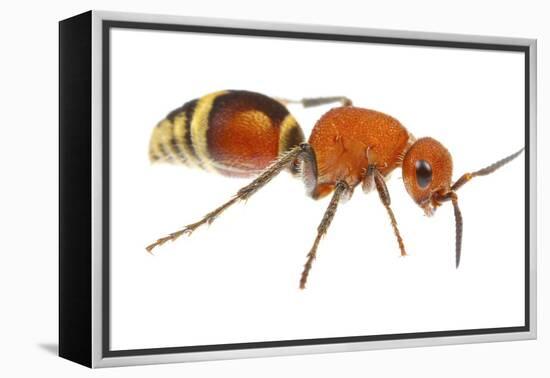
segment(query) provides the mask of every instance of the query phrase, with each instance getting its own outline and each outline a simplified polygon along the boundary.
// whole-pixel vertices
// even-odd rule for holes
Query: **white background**
[[[292,98],[346,94],[356,105],[382,110],[395,116],[418,137],[428,135],[439,139],[455,155],[455,180],[465,171],[479,169],[508,155],[524,146],[524,55],[520,53],[240,37],[115,29],[112,33],[111,148],[111,263],[112,346],[114,350],[162,347],[483,328],[523,326],[524,322],[524,155],[494,175],[474,181],[459,192],[464,219],[463,260],[459,270],[455,269],[454,243],[455,229],[452,205],[443,206],[433,218],[426,218],[405,192],[399,168],[387,182],[409,257],[402,259],[386,212],[376,194],[365,196],[359,187],[352,199],[340,207],[326,237],[322,240],[306,291],[297,289],[300,274],[329,198],[316,202],[305,197],[302,183],[284,173],[248,201],[227,211],[211,226],[156,250],[152,257],[143,248],[158,237],[194,221],[233,195],[248,179],[235,180],[180,166],[151,165],[148,160],[148,146],[152,128],[168,111],[195,97],[224,88],[241,88]],[[291,108],[308,136],[317,118],[331,106],[315,109]]]
[[[318,23],[370,27],[533,37],[539,38],[539,67],[543,67],[547,58],[545,43],[550,35],[545,16],[548,12],[542,2],[524,2],[516,4],[465,2],[444,5],[439,2],[386,2],[382,5],[343,1],[324,4],[284,2],[258,5],[246,1],[188,3],[161,1],[149,6],[122,1],[115,5],[110,1],[60,2],[55,5],[27,1],[3,10],[1,87],[4,120],[1,130],[3,182],[1,199],[4,260],[0,268],[3,300],[1,333],[3,338],[1,354],[5,376],[26,376],[46,373],[61,376],[148,376],[152,375],[171,376],[277,376],[295,374],[307,371],[314,376],[364,376],[367,372],[377,376],[392,376],[455,377],[488,375],[544,377],[550,371],[547,360],[549,328],[545,295],[548,279],[544,256],[539,252],[539,340],[532,341],[291,357],[101,370],[93,372],[54,356],[57,337],[57,24],[58,20],[91,8],[133,11]],[[545,130],[548,77],[539,69],[539,141],[547,138]],[[539,193],[543,193],[547,152],[539,145]],[[235,213],[250,211],[263,203],[260,198],[239,209]],[[539,216],[539,251],[544,251],[542,231],[542,212]],[[373,213],[378,206],[371,195],[365,203]],[[321,283],[321,258],[312,278]],[[392,181],[392,193],[400,192],[397,179]],[[375,234],[382,240],[387,231],[385,227]],[[543,198],[539,198],[539,210],[547,206]],[[478,190],[468,189],[468,196],[477,195]],[[324,251],[331,251],[327,238]],[[220,225],[210,228],[224,229],[221,218]],[[344,219],[349,217],[343,212],[338,217]],[[324,252],[323,261],[331,255]],[[437,223],[446,218],[440,215]],[[479,192],[485,186],[479,183]]]

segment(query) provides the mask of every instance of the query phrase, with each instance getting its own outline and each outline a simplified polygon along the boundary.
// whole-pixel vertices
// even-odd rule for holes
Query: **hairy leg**
[[[301,104],[305,108],[313,107],[328,104],[335,103],[339,103],[343,106],[352,106],[352,101],[348,98],[344,96],[331,96],[329,97],[303,98],[299,100],[295,100],[283,98],[275,98],[276,100],[285,105],[292,104]]]
[[[228,201],[214,210],[205,215],[201,220],[190,224],[179,230],[171,233],[164,237],[158,239],[145,248],[150,253],[155,247],[160,246],[169,241],[173,241],[185,234],[190,234],[204,224],[211,224],[221,213],[234,204],[242,200],[246,200],[269,182],[284,169],[290,165],[310,148],[308,144],[302,143],[284,154],[249,184],[242,188]]]
[[[307,256],[307,260],[304,266],[300,281],[300,288],[304,289],[306,284],[310,269],[315,258],[320,240],[327,231],[331,223],[337,209],[339,201],[344,193],[350,189],[347,183],[343,181],[339,181],[335,186],[334,192],[332,198],[320,224],[317,229],[318,233],[311,249]]]
[[[367,170],[366,175],[363,181],[363,188],[368,187],[372,187],[372,184],[376,188],[382,203],[386,209],[388,214],[390,218],[391,224],[399,246],[402,257],[406,255],[404,244],[398,228],[396,219],[394,214],[390,206],[391,202],[390,196],[383,176],[382,175],[375,166],[370,165]]]

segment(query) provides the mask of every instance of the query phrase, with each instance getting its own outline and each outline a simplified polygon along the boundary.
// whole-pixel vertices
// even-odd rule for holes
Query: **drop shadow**
[[[59,348],[57,343],[40,343],[36,345],[41,349],[49,353],[57,356],[59,351]]]

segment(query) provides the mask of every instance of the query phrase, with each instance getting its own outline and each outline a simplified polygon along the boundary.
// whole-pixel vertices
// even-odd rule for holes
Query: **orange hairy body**
[[[209,125],[207,133],[208,149],[211,159],[215,161],[220,172],[231,176],[237,175],[244,176],[255,175],[264,169],[279,156],[280,125],[288,114],[284,107],[270,99],[247,95],[235,100],[234,95],[225,100],[222,95],[218,100],[218,105],[210,114]]]
[[[317,183],[313,194],[313,198],[320,198],[332,192],[337,181],[343,180],[352,188],[358,185],[364,177],[368,165],[373,163],[383,176],[387,176],[392,170],[400,166],[404,156],[413,139],[406,129],[394,118],[383,113],[372,110],[354,107],[339,107],[331,110],[321,117],[312,130],[309,142],[315,152],[317,167]]]
[[[402,256],[407,255],[404,242],[399,230],[385,181],[395,168],[402,167],[403,179],[407,192],[417,205],[429,216],[446,201],[452,203],[455,220],[455,262],[457,269],[461,258],[463,219],[458,203],[457,190],[475,177],[489,175],[520,155],[524,148],[477,171],[465,173],[453,184],[452,177],[453,165],[450,153],[441,143],[430,137],[415,139],[398,120],[381,112],[351,106],[351,100],[342,96],[307,98],[298,101],[281,98],[276,100],[257,93],[244,91],[220,91],[187,103],[169,114],[154,130],[151,138],[149,154],[151,161],[179,162],[215,171],[229,176],[256,175],[254,180],[242,188],[229,200],[208,213],[201,219],[158,239],[145,248],[150,252],[158,246],[193,232],[199,227],[211,223],[228,208],[238,202],[247,200],[282,171],[290,168],[292,173],[300,173],[308,195],[317,199],[333,193],[320,223],[301,275],[299,287],[304,289],[322,237],[326,234],[341,201],[351,196],[355,187],[360,184],[365,193],[375,190],[386,210]],[[303,143],[303,132],[283,104],[300,103],[305,107],[328,104],[339,101],[343,106],[328,111],[316,123],[307,143]]]

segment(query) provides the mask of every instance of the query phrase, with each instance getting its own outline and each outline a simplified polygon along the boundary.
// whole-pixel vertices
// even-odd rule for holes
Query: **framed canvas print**
[[[60,356],[88,366],[97,367],[527,339],[536,338],[536,41],[528,39],[237,21],[91,11],[60,22]]]

